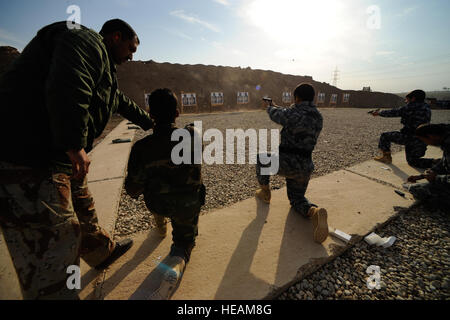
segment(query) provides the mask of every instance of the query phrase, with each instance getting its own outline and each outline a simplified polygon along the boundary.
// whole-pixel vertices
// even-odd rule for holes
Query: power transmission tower
[[[339,79],[339,72],[340,72],[337,67],[336,65],[336,68],[333,73],[333,83],[332,81],[333,86],[337,87],[337,82]]]

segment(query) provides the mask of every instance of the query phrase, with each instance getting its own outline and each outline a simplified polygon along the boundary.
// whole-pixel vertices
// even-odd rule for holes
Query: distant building
[[[436,105],[438,108],[445,109],[450,109],[450,100],[438,100],[436,101]]]
[[[362,91],[369,92],[371,92],[372,91],[370,87],[371,86],[367,87],[363,87]]]

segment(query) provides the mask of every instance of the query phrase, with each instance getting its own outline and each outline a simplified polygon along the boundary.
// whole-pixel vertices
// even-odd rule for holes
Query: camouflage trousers
[[[417,183],[410,185],[409,192],[413,195],[415,199],[424,203],[425,204],[430,205],[434,207],[439,207],[444,209],[450,212],[450,185],[446,183],[438,182],[429,183],[428,181],[423,183]]]
[[[80,265],[80,256],[92,267],[96,266],[108,257],[115,247],[115,243],[106,231],[99,226],[92,196],[88,189],[86,177],[83,181],[71,180],[68,174],[39,172],[28,168],[0,162],[0,222],[8,248],[18,276],[24,299],[78,299],[78,292],[74,290],[69,290],[66,284],[68,276],[67,269],[70,265]],[[14,182],[14,175],[19,181]]]
[[[195,245],[195,241],[198,234],[198,224],[201,207],[204,203],[204,188],[193,194],[184,193],[176,195],[172,194],[168,195],[161,194],[157,197],[145,197],[146,206],[152,214],[157,214],[169,218],[173,229],[172,234],[173,242],[170,255],[177,255],[183,257],[187,263],[190,259],[191,253]]]
[[[413,136],[402,133],[403,132],[394,131],[392,132],[386,132],[381,134],[379,142],[379,149],[386,152],[390,152],[391,143],[394,143],[405,146],[406,159],[409,165],[419,168],[430,168],[433,166],[432,159],[422,158],[425,154],[427,149],[427,145],[419,139]]]
[[[309,202],[305,195],[309,182],[311,174],[314,168],[311,158],[305,158],[285,153],[280,153],[279,155],[268,153],[263,154],[258,154],[257,158],[256,171],[257,178],[260,185],[269,185],[270,181],[270,176],[275,174],[286,177],[287,195],[291,205],[295,210],[305,218],[309,218],[308,212],[311,207],[317,207],[316,205]],[[261,156],[270,157],[274,160],[278,159],[278,170],[275,170],[266,174],[262,174],[261,169],[270,167],[270,164],[263,164],[261,160]]]

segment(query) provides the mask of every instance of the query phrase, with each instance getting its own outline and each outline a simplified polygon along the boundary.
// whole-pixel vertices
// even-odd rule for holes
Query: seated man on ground
[[[414,90],[406,96],[407,105],[400,108],[395,108],[390,110],[376,111],[372,113],[373,116],[390,117],[401,117],[401,122],[404,126],[400,131],[386,132],[380,136],[379,145],[382,155],[374,158],[374,160],[389,164],[392,163],[391,151],[390,147],[392,142],[405,146],[406,160],[410,166],[420,168],[429,168],[434,164],[434,159],[421,158],[425,155],[427,148],[426,144],[415,136],[415,130],[419,125],[429,123],[431,119],[431,110],[428,104],[424,102],[426,96],[424,91],[420,90]]]
[[[131,197],[137,198],[140,194],[144,195],[145,204],[154,217],[159,235],[164,238],[167,232],[166,218],[170,218],[173,230],[173,242],[169,256],[165,263],[168,268],[164,272],[161,286],[154,292],[152,299],[169,299],[180,282],[186,266],[191,257],[191,252],[195,245],[195,240],[198,234],[198,222],[200,210],[205,200],[205,188],[202,182],[201,165],[191,163],[174,164],[171,157],[172,148],[179,143],[171,140],[172,133],[178,129],[175,124],[175,120],[179,113],[177,109],[177,97],[168,89],[157,89],[148,97],[149,111],[151,117],[156,123],[152,134],[136,142],[131,151],[128,166],[128,173],[125,183],[125,189]],[[193,143],[194,135],[194,128],[191,124],[185,127]],[[191,148],[191,160],[193,160],[194,148]]]
[[[408,189],[415,199],[425,203],[434,207],[441,207],[450,210],[450,124],[430,124],[419,126],[416,131],[416,136],[422,141],[428,145],[436,146],[440,146],[443,151],[443,157],[438,163],[422,175],[409,177],[408,182],[414,183]],[[427,179],[429,182],[419,183],[415,183],[417,181],[422,179]]]
[[[271,175],[277,174],[286,177],[287,193],[291,206],[304,217],[312,220],[314,241],[321,243],[325,241],[328,236],[327,211],[311,203],[304,197],[314,166],[312,159],[312,153],[323,126],[323,120],[322,116],[313,103],[315,92],[313,87],[306,83],[298,85],[294,92],[295,104],[289,108],[278,107],[266,101],[267,111],[271,120],[283,126],[281,133],[281,142],[279,148],[279,155],[263,154],[258,154],[256,169],[257,178],[261,188],[257,191],[256,196],[266,203],[270,203],[271,194],[269,184]],[[279,158],[279,166],[278,171],[267,174],[262,174],[262,168],[266,168],[270,165],[263,164],[261,159],[271,157],[274,162],[273,156]]]

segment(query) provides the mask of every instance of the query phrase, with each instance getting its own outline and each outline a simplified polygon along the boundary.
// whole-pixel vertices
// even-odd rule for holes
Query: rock
[[[322,280],[319,282],[322,287],[327,287],[328,285],[328,281],[326,280]]]
[[[441,287],[441,283],[437,280],[435,280],[431,282],[431,284],[434,288],[439,289]]]

